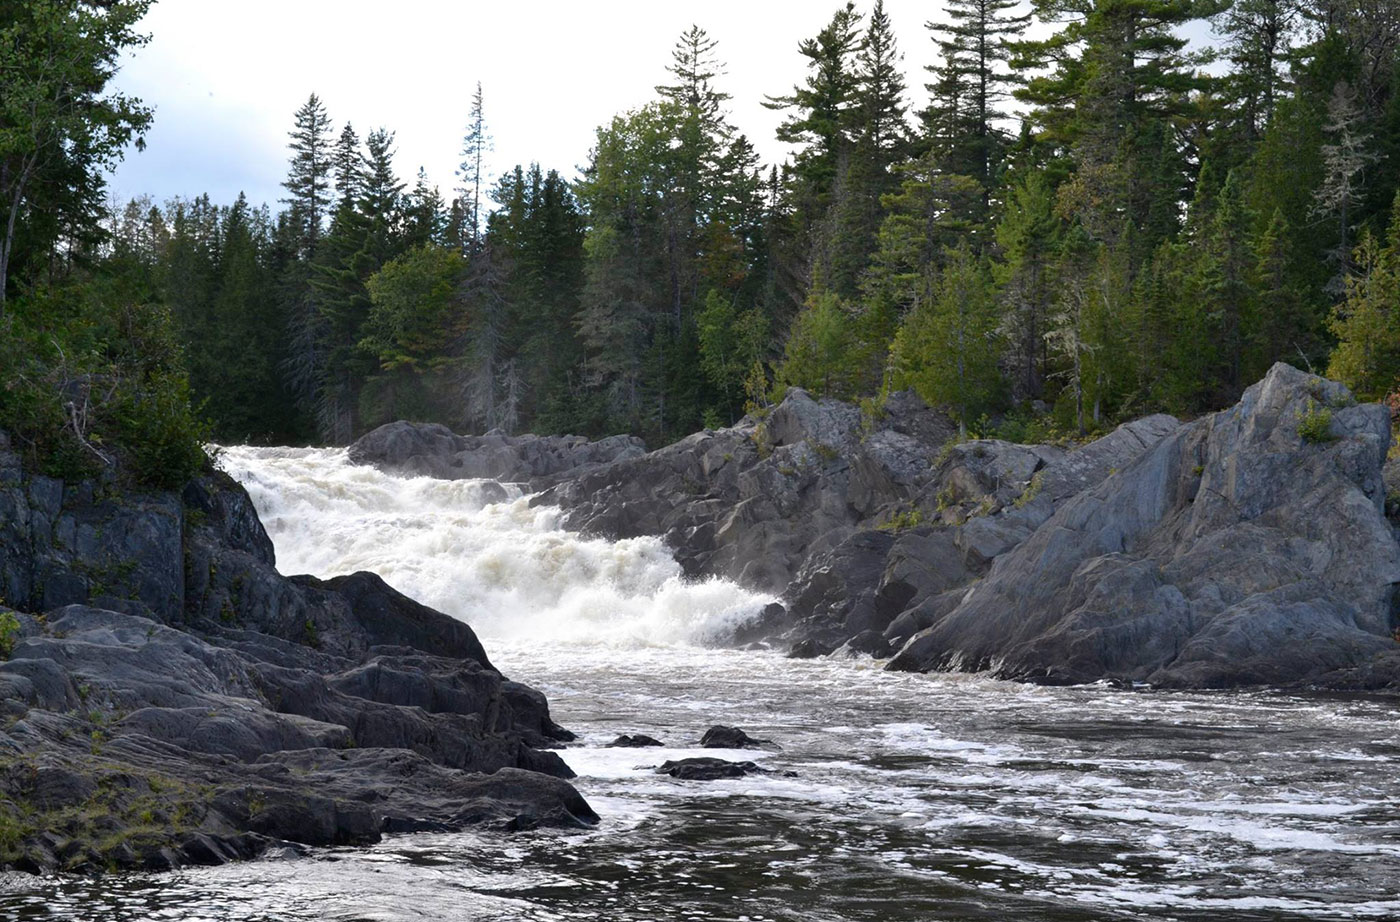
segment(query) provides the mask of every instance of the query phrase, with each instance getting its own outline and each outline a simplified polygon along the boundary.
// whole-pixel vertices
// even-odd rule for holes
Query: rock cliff
[[[222,474],[209,473],[178,493],[135,494],[108,482],[69,484],[26,473],[0,433],[0,709],[0,862],[23,869],[150,868],[251,857],[271,846],[369,843],[388,831],[458,828],[470,824],[579,826],[597,818],[565,779],[573,774],[549,747],[571,736],[551,721],[543,695],[500,676],[468,626],[407,599],[369,573],[324,580],[278,575],[270,543],[245,492]]]

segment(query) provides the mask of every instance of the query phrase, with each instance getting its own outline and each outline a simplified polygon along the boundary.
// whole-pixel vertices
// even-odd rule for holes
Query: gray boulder
[[[506,435],[497,429],[480,436],[457,435],[443,425],[397,421],[379,427],[356,440],[348,449],[350,459],[355,463],[372,465],[388,471],[447,479],[489,479],[531,483],[537,488],[554,479],[576,475],[585,470],[622,459],[640,456],[646,451],[642,441],[632,436],[614,436],[595,441],[577,436]]]
[[[1395,651],[1395,586],[1400,583],[1400,552],[1384,515],[1385,491],[1380,472],[1390,441],[1389,413],[1377,405],[1354,405],[1342,386],[1280,364],[1246,392],[1237,406],[1173,431],[1116,474],[1064,502],[1027,540],[996,558],[985,577],[951,610],[909,640],[890,666],[905,670],[988,669],[1002,676],[1053,682],[1081,682],[1107,678],[1190,687],[1313,682]],[[1303,419],[1330,413],[1330,441],[1318,444],[1299,435]]]

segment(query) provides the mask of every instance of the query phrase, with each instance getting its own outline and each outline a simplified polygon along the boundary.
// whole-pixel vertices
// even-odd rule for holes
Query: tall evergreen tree
[[[1020,38],[1031,16],[1011,14],[1022,5],[1016,0],[947,0],[947,22],[928,21],[926,27],[937,35],[942,64],[927,68],[936,78],[928,86],[934,100],[923,116],[944,170],[973,177],[983,189],[981,220],[985,220],[1009,140],[1002,124],[1007,116],[1002,107],[1012,88],[1023,81],[1006,66],[1011,56],[1011,44]]]
[[[66,228],[97,230],[94,207],[100,201],[104,172],[118,160],[126,144],[135,136],[139,148],[153,113],[138,100],[107,88],[123,52],[144,45],[148,38],[134,31],[153,0],[35,0],[0,6],[0,184],[0,319],[5,314],[13,267],[19,262],[53,260],[54,248]],[[22,237],[29,252],[21,252],[15,244]]]
[[[294,127],[289,136],[291,155],[288,175],[282,184],[290,196],[282,200],[291,206],[292,219],[300,228],[301,254],[305,259],[311,257],[322,234],[324,221],[330,201],[331,175],[334,153],[330,139],[331,125],[324,105],[316,94],[312,93],[305,104],[296,111]]]
[[[484,102],[482,86],[478,81],[473,97],[461,153],[462,159],[457,171],[460,182],[459,193],[464,231],[463,236],[470,250],[479,245],[484,222],[481,207],[486,178],[484,171],[484,157],[492,148],[492,140],[488,132],[484,114]]]

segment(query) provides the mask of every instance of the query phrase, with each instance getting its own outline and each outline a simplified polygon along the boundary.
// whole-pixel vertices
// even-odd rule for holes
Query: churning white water
[[[893,675],[866,661],[790,661],[773,654],[706,647],[720,625],[748,617],[766,600],[725,582],[687,583],[659,541],[589,541],[560,530],[556,511],[531,506],[516,488],[489,483],[398,478],[348,464],[340,451],[232,448],[221,463],[249,489],[275,543],[282,572],[326,576],[363,569],[478,628],[497,667],[547,693],[556,719],[581,737],[562,753],[603,822],[592,831],[395,836],[372,848],[326,850],[310,861],[252,863],[163,875],[0,882],[0,919],[255,922],[507,922],[723,920],[727,922],[998,922],[1370,920],[1400,920],[1400,714],[1393,699],[1248,693],[1137,693],[1103,687],[1041,688],[965,675]],[[751,760],[788,773],[709,783],[677,781],[651,771],[662,760],[702,754]],[[696,750],[695,740],[716,722],[780,743],[779,752]],[[640,731],[667,742],[662,750],[607,749],[613,736]]]
[[[705,643],[725,634],[725,628],[754,616],[768,600],[726,581],[686,582],[665,544],[653,537],[612,542],[586,539],[562,529],[557,508],[531,506],[518,485],[476,480],[453,481],[389,477],[370,467],[351,465],[340,449],[260,449],[240,447],[223,450],[220,465],[248,489],[277,550],[279,571],[329,576],[369,569],[416,600],[468,622],[484,638],[637,646]]]

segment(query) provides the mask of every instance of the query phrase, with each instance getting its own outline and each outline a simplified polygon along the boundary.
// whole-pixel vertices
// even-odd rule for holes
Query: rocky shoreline
[[[1389,411],[1378,405],[1357,405],[1343,386],[1279,363],[1231,409],[1187,423],[1160,414],[1131,422],[1084,446],[1020,445],[994,440],[956,442],[950,421],[909,394],[894,394],[878,416],[794,389],[771,412],[643,454],[632,440],[486,436],[473,439],[403,422],[375,431],[351,447],[351,459],[393,470],[455,478],[491,474],[539,491],[533,502],[563,507],[567,528],[615,539],[662,535],[690,577],[721,576],[782,598],[732,641],[766,642],[798,655],[875,655],[895,669],[988,671],[1000,677],[1058,684],[1102,681],[1170,687],[1274,686],[1400,691],[1400,545],[1387,514],[1388,494],[1400,495],[1400,469],[1386,461],[1391,442]]]
[[[326,580],[278,575],[271,545],[244,490],[224,475],[210,472],[179,493],[133,493],[111,481],[70,484],[26,473],[0,433],[0,708],[0,864],[25,871],[158,869],[301,851],[304,847],[371,843],[387,832],[490,826],[502,829],[591,826],[598,818],[567,780],[573,773],[551,748],[573,737],[551,720],[544,696],[499,674],[467,625],[415,603],[367,572]]]

